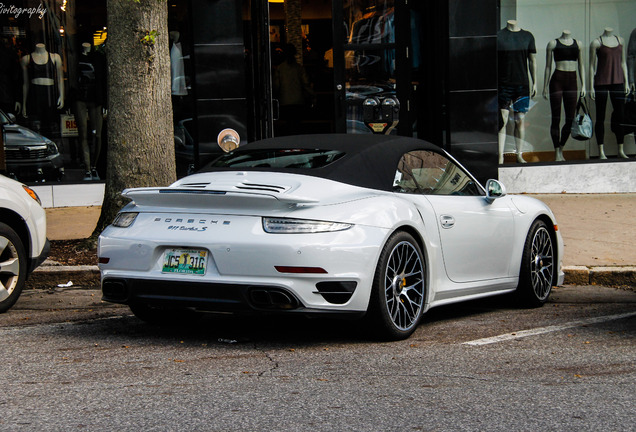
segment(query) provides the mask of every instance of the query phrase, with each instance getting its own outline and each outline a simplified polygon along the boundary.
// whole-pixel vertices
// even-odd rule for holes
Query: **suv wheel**
[[[10,308],[17,300],[23,288],[25,282],[27,266],[26,259],[26,255],[23,244],[19,237],[13,229],[4,223],[0,223],[0,313],[4,312]]]

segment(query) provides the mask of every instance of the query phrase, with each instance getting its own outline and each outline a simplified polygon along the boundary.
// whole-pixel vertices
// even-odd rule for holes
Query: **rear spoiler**
[[[185,208],[273,208],[292,205],[310,205],[319,203],[316,199],[266,190],[252,191],[223,190],[223,188],[212,189],[170,188],[153,187],[149,188],[141,188],[125,189],[121,195],[132,200],[138,205],[156,207]]]

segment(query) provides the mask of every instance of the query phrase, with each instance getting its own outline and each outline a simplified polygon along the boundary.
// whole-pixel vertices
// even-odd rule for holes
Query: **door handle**
[[[440,221],[442,228],[447,229],[449,229],[453,227],[455,223],[455,219],[452,216],[448,215],[443,215],[440,217]]]

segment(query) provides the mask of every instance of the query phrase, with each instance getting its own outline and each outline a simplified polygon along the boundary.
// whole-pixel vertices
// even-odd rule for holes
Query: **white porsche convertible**
[[[553,286],[563,283],[561,264],[563,244],[553,213],[544,203],[528,197],[506,195],[504,186],[496,180],[489,180],[484,188],[460,164],[440,148],[418,139],[381,135],[316,135],[275,138],[251,143],[223,155],[196,174],[184,178],[167,187],[126,189],[122,194],[132,200],[100,236],[98,254],[104,300],[128,305],[136,316],[150,322],[164,322],[196,311],[247,312],[272,312],[349,315],[368,319],[376,335],[389,339],[407,338],[416,328],[424,312],[431,307],[498,294],[514,293],[524,306],[539,306],[547,300]]]

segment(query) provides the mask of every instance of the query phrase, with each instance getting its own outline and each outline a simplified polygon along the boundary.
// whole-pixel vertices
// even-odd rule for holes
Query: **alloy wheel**
[[[7,238],[3,236],[0,236],[0,302],[6,300],[14,291],[18,284],[20,273],[20,258],[16,246]]]
[[[417,249],[410,243],[405,240],[396,245],[391,252],[387,262],[384,287],[386,306],[391,320],[398,330],[408,331],[418,322],[424,302],[424,294],[425,290],[423,261]]]
[[[532,287],[536,296],[540,300],[545,300],[551,291],[554,260],[553,257],[553,249],[551,236],[545,227],[541,227],[536,232],[533,238],[532,245],[531,265],[530,272]]]

